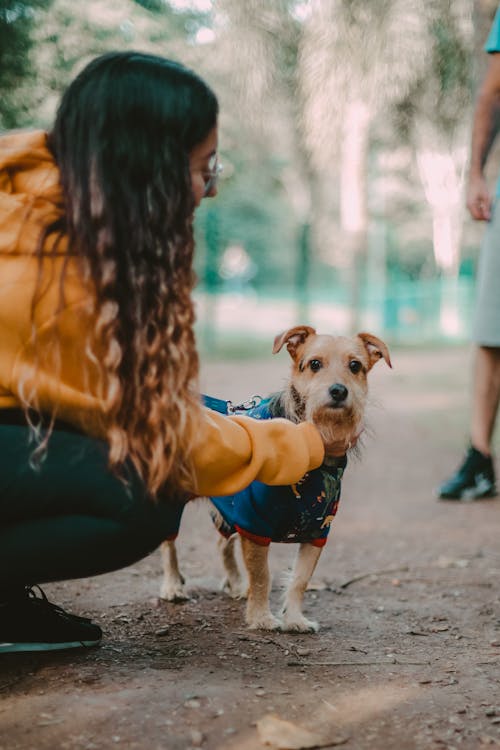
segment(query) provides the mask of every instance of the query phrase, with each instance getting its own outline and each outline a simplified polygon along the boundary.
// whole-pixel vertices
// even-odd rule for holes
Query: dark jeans
[[[20,425],[0,423],[0,591],[24,585],[84,577],[107,572],[129,565],[149,554],[166,538],[177,531],[183,504],[170,500],[154,503],[147,495],[137,476],[130,470],[128,487],[110,472],[107,465],[107,448],[105,443],[65,429],[55,429],[50,439],[47,457],[38,471],[30,467],[29,460],[34,446],[28,444],[28,427]]]

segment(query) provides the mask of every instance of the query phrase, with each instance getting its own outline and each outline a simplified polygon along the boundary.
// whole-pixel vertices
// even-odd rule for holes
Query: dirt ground
[[[257,750],[265,747],[261,720],[270,714],[292,723],[293,747],[309,747],[307,736],[299,743],[298,727],[315,731],[320,744],[358,750],[443,750],[500,747],[500,499],[464,504],[437,502],[432,491],[460,459],[466,441],[470,350],[449,350],[393,352],[394,370],[378,364],[371,377],[370,437],[366,438],[362,458],[348,465],[338,516],[305,600],[305,614],[320,622],[319,634],[300,635],[247,631],[243,623],[244,602],[234,602],[218,590],[222,569],[216,553],[216,538],[205,506],[194,503],[185,514],[179,542],[181,565],[191,586],[192,598],[184,604],[159,603],[160,560],[158,551],[131,568],[92,579],[44,586],[48,597],[71,611],[93,617],[106,631],[102,647],[88,651],[0,657],[0,750],[101,750],[127,748],[142,750]],[[212,395],[240,399],[279,388],[287,368],[286,355],[260,362],[219,362],[203,366],[203,386]],[[282,575],[293,559],[293,545],[274,545],[270,554],[274,577],[272,604],[278,609]]]

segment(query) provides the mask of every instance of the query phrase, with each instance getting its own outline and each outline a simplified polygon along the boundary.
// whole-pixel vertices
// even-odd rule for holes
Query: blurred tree
[[[113,49],[139,49],[172,57],[185,59],[191,49],[187,42],[192,34],[196,13],[175,13],[167,2],[148,0],[107,0],[105,4],[100,0],[88,0],[84,3],[75,3],[71,0],[51,0],[51,8],[36,31],[38,79],[37,77],[36,121],[43,126],[51,121],[60,93],[81,68],[93,57]]]
[[[429,0],[427,7],[430,42],[423,69],[406,96],[397,105],[399,133],[410,140],[415,150],[418,169],[432,216],[432,234],[436,264],[443,274],[455,278],[458,273],[465,198],[464,193],[471,114],[474,62],[473,47],[472,0]]]
[[[275,180],[281,186],[292,208],[295,227],[294,249],[296,274],[300,267],[310,264],[310,242],[304,242],[304,227],[315,223],[315,196],[318,186],[315,171],[312,167],[302,125],[304,104],[299,78],[298,60],[303,24],[296,10],[300,4],[295,0],[273,0],[272,4],[264,0],[217,0],[216,4],[219,33],[219,60],[223,60],[237,98],[240,125],[259,133],[269,153],[274,154]],[[301,295],[300,314],[304,315],[307,297],[306,292],[307,278],[303,278],[304,294]]]
[[[31,121],[31,108],[33,93],[33,86],[36,73],[32,55],[34,40],[33,33],[43,13],[50,5],[53,0],[31,0],[24,2],[17,0],[0,0],[0,129],[6,129],[25,124]]]
[[[351,328],[359,331],[360,299],[367,248],[370,134],[377,116],[384,113],[390,104],[404,96],[423,69],[428,40],[425,0],[381,0],[371,3],[361,0],[310,0],[310,13],[305,22],[300,55],[300,78],[305,97],[303,118],[308,144],[317,169],[331,171],[331,165],[340,162],[340,220],[343,251],[350,265],[351,311]]]
[[[221,49],[225,51],[248,120],[265,127],[271,143],[275,132],[281,148],[287,148],[288,166],[281,174],[298,222],[298,237],[304,225],[310,225],[312,236],[333,265],[339,261],[330,232],[322,237],[318,230],[324,212],[332,214],[339,194],[342,256],[349,269],[352,329],[358,328],[362,285],[367,249],[370,134],[376,118],[392,103],[404,97],[425,68],[425,57],[431,43],[426,0],[384,0],[369,4],[362,0],[311,0],[304,2],[277,0],[270,5],[263,0],[219,0],[217,7],[224,16]]]

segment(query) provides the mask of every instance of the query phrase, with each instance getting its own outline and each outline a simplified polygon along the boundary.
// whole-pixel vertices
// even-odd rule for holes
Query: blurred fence
[[[244,355],[247,342],[252,342],[252,346],[267,348],[277,333],[297,324],[309,324],[326,333],[349,334],[353,318],[345,288],[320,288],[298,295],[296,289],[279,288],[274,291],[256,291],[248,286],[244,289],[230,292],[208,293],[200,289],[196,293],[198,338],[201,350],[206,352],[222,350]],[[409,345],[440,345],[461,343],[469,341],[474,297],[474,280],[468,277],[456,279],[405,280],[365,289],[361,308],[358,312],[357,319],[361,329],[375,334],[394,344]]]

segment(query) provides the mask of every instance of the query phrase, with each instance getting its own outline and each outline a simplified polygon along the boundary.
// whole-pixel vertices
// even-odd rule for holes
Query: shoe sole
[[[497,497],[498,495],[497,491],[480,492],[473,490],[468,490],[459,495],[447,495],[439,494],[437,495],[438,499],[443,500],[458,501],[467,502],[471,502],[478,499],[485,499]]]
[[[100,644],[101,640],[84,641],[78,641],[59,643],[16,643],[4,642],[0,643],[0,653],[40,652],[71,649],[78,648],[88,648]]]

